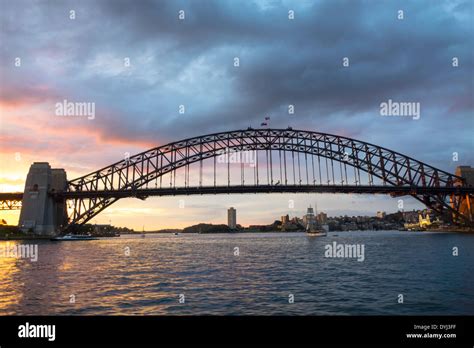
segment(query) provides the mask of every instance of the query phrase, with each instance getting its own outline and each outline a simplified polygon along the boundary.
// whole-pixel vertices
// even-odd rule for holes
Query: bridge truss
[[[7,193],[0,192],[0,210],[17,210],[21,209],[21,206],[23,193],[19,192]]]
[[[217,133],[190,138],[160,146],[138,154],[68,182],[68,191],[51,193],[59,200],[68,200],[70,215],[70,226],[85,223],[121,198],[130,197],[145,199],[150,196],[231,193],[314,192],[351,193],[378,193],[399,196],[410,195],[439,214],[449,212],[457,222],[472,223],[471,213],[463,214],[460,207],[474,198],[474,188],[468,185],[464,179],[394,151],[365,142],[341,136],[316,132],[288,129],[250,129]]]

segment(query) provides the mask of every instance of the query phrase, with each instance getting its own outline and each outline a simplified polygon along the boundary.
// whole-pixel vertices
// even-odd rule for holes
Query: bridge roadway
[[[223,186],[209,186],[158,188],[134,189],[99,191],[71,191],[60,193],[54,193],[58,198],[63,197],[67,199],[80,198],[92,198],[101,197],[106,198],[110,197],[121,198],[131,197],[144,198],[151,196],[197,195],[214,194],[283,193],[335,193],[358,194],[389,194],[393,196],[433,194],[454,194],[459,195],[474,194],[474,187],[420,187],[400,186],[378,185],[273,185],[260,185],[256,186],[252,185],[233,185],[229,186],[225,185]]]
[[[356,194],[388,194],[393,196],[433,194],[453,194],[457,195],[474,194],[474,187],[421,187],[378,185],[257,185],[259,186],[251,185],[225,185],[223,186],[209,186],[158,188],[136,189],[84,191],[51,192],[50,194],[58,199],[91,198],[104,197],[126,198],[128,197],[145,198],[151,196],[197,195],[220,194],[279,193],[333,193]],[[0,192],[0,201],[21,201],[23,196],[23,192]]]
[[[8,201],[6,200],[13,201],[21,201],[23,196],[23,192],[0,192],[0,201]]]

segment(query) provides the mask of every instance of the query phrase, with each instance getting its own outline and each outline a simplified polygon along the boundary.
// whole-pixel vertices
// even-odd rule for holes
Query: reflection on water
[[[13,284],[15,278],[18,278],[19,267],[17,265],[18,262],[22,262],[14,258],[0,257],[0,313],[9,314],[8,309],[9,307],[17,305],[20,301],[23,294],[21,292],[17,292],[18,284]],[[0,242],[0,248],[4,249],[8,247],[8,245],[16,245],[19,243],[15,241],[11,241],[9,242]]]
[[[301,233],[193,235],[149,235],[145,238],[130,236],[92,241],[66,242],[35,241],[39,246],[39,257],[37,263],[26,259],[0,258],[0,314],[50,315],[55,314],[115,315],[120,314],[130,315],[239,314],[265,315],[388,314],[474,314],[474,236],[448,233],[411,233],[394,231],[332,233],[326,238],[311,238]],[[325,245],[333,242],[365,244],[365,261],[359,262],[355,259],[324,257]],[[452,256],[453,246],[459,247],[459,257]],[[398,294],[404,294],[404,304],[397,304]],[[289,294],[293,294],[295,302],[289,304]],[[178,302],[180,294],[184,295],[185,303]],[[234,255],[237,246],[240,254]],[[6,242],[0,242],[1,249]]]

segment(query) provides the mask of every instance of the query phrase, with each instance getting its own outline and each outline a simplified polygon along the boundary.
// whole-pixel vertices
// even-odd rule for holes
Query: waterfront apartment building
[[[323,212],[320,212],[317,216],[317,221],[321,224],[327,224],[327,214]]]
[[[281,221],[282,225],[288,224],[290,221],[288,213],[287,215],[285,215],[281,216]]]
[[[232,229],[236,229],[237,224],[236,219],[236,209],[235,209],[232,207],[228,209],[228,227]]]

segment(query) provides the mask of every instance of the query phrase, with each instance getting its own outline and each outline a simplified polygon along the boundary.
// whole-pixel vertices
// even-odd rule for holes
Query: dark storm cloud
[[[471,136],[472,132],[473,62],[472,1],[453,2],[345,1],[284,2],[258,1],[133,1],[34,2],[2,2],[2,60],[8,61],[20,54],[32,63],[28,76],[20,77],[11,69],[2,67],[2,75],[17,83],[3,87],[2,98],[19,92],[23,81],[25,92],[35,88],[31,81],[57,89],[52,94],[94,100],[103,112],[93,125],[100,128],[104,138],[141,139],[162,142],[216,131],[259,126],[264,116],[270,115],[273,127],[294,127],[346,134],[433,161],[445,168],[452,165],[447,159],[440,159],[439,143],[419,140],[421,134],[437,137],[455,151],[466,153],[468,161],[473,162]],[[422,102],[422,116],[419,121],[380,118],[378,105],[387,99]],[[120,64],[124,57],[131,57],[132,69],[121,69]],[[295,104],[296,116],[287,115],[287,104]],[[451,68],[451,58],[459,56],[460,68]],[[76,9],[77,18],[74,22],[67,18],[70,9]],[[350,68],[342,67],[342,57],[350,58]],[[183,115],[178,114],[179,104],[185,104],[187,112]],[[288,20],[288,9],[295,9],[295,20]],[[185,10],[186,20],[179,21],[177,12]],[[397,20],[398,9],[404,10],[405,20]],[[233,67],[234,56],[240,58],[240,67]],[[451,157],[449,152],[441,156]]]

